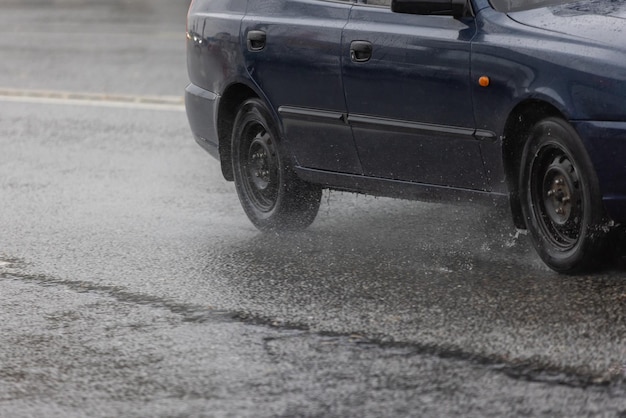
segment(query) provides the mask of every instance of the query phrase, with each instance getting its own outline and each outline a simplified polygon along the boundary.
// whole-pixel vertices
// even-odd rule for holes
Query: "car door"
[[[247,44],[245,48],[245,60],[249,74],[263,92],[272,107],[278,112],[289,147],[300,166],[337,172],[362,174],[351,129],[346,122],[346,108],[341,75],[341,32],[347,22],[352,1],[308,0],[250,0],[247,11],[242,23],[242,37]]]
[[[448,186],[484,190],[487,185],[479,144],[475,136],[470,84],[470,42],[476,31],[473,18],[455,19],[449,16],[429,16],[394,13],[390,9],[391,0],[370,0],[368,4],[356,4],[353,8],[343,36],[343,76],[349,117],[364,173],[371,176]]]

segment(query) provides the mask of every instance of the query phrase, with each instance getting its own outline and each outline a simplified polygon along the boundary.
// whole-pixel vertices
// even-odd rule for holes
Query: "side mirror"
[[[391,9],[393,12],[410,14],[427,15],[432,15],[451,16],[457,19],[464,16],[467,4],[467,0],[392,0],[391,5]]]

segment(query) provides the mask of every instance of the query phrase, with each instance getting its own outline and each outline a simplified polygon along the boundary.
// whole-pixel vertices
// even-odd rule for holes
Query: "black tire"
[[[531,239],[539,255],[548,266],[558,272],[572,274],[588,270],[596,266],[606,241],[608,231],[597,176],[580,138],[572,126],[562,119],[550,117],[538,122],[532,129],[522,155],[519,190],[522,210]]]
[[[298,230],[306,228],[314,221],[319,209],[321,198],[321,187],[300,180],[294,172],[288,155],[280,138],[278,130],[268,108],[261,100],[255,98],[248,100],[242,104],[236,117],[232,137],[232,160],[235,184],[239,198],[245,212],[253,224],[262,231],[290,230]]]

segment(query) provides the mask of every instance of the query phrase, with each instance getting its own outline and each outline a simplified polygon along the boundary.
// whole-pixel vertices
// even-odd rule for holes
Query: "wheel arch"
[[[235,119],[240,105],[246,100],[252,98],[259,98],[259,95],[249,86],[243,83],[239,82],[230,85],[225,89],[220,99],[217,118],[218,144],[222,173],[226,180],[233,181],[234,177],[232,165],[232,151],[231,138]]]
[[[506,180],[509,192],[511,209],[515,226],[521,229],[526,229],[526,223],[523,216],[519,196],[519,181],[521,158],[524,147],[531,129],[538,122],[542,119],[548,117],[560,117],[567,120],[564,114],[554,105],[546,101],[538,99],[528,99],[519,103],[510,113],[504,126],[502,152]]]

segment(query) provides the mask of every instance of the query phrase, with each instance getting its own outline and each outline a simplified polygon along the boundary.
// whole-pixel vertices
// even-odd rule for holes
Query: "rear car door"
[[[289,147],[293,153],[299,166],[330,171],[358,174],[362,172],[351,130],[346,121],[346,108],[341,75],[341,36],[348,19],[352,3],[348,1],[314,0],[250,0],[247,11],[242,23],[242,39],[246,42],[245,57],[247,68],[252,78],[264,93],[268,102],[278,112]]]
[[[470,43],[476,31],[474,20],[470,18],[456,19],[449,16],[429,16],[394,13],[390,9],[391,0],[369,0],[369,4],[355,4],[344,32],[343,45],[343,73],[348,112],[364,173],[371,176],[472,189],[487,190],[487,183],[479,145],[474,135],[475,131],[470,86]]]

